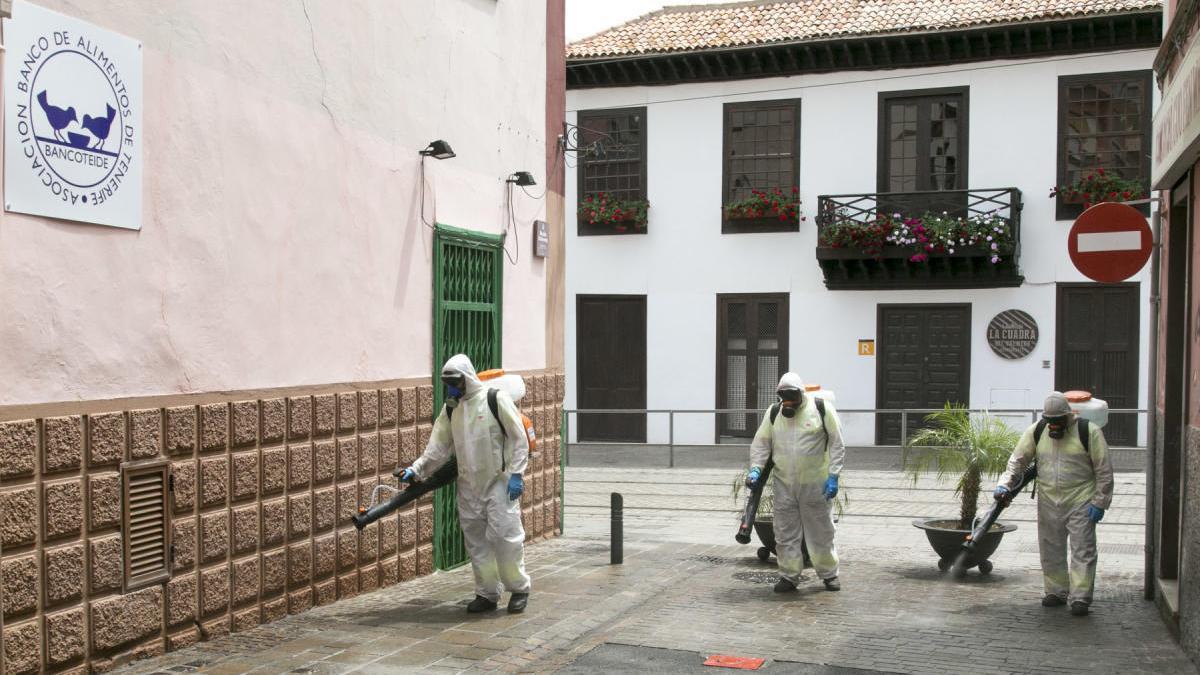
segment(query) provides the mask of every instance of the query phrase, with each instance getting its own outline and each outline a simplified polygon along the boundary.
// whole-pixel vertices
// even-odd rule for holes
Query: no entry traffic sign
[[[1131,206],[1115,203],[1102,203],[1088,209],[1074,222],[1068,237],[1068,251],[1073,264],[1082,274],[1095,281],[1109,283],[1124,281],[1138,272],[1145,264],[1149,258],[1152,246],[1152,234],[1145,217]]]

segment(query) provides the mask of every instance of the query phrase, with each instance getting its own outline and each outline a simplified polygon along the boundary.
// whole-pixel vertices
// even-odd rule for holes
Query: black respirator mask
[[[465,392],[465,376],[455,373],[443,373],[441,379],[447,389],[445,404],[448,408],[453,408],[457,406]]]
[[[1069,421],[1069,416],[1047,417],[1043,415],[1043,419],[1046,423],[1047,430],[1049,435],[1052,439],[1060,439],[1064,437]]]
[[[803,392],[797,389],[782,389],[777,392],[780,402],[780,412],[786,418],[791,418],[795,417],[797,409],[803,405]]]

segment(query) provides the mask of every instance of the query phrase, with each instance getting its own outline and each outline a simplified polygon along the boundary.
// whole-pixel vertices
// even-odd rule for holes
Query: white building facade
[[[1162,25],[1159,3],[1132,3],[1124,9],[1004,19],[980,27],[966,16],[955,26],[918,33],[863,30],[860,37],[803,34],[805,2],[788,10],[757,5],[663,10],[569,47],[567,118],[579,166],[567,173],[566,408],[598,408],[700,410],[767,407],[780,373],[789,369],[835,393],[839,410],[932,408],[949,401],[989,409],[1035,409],[1052,389],[1088,389],[1119,410],[1145,407],[1149,302],[1148,267],[1121,284],[1095,284],[1076,270],[1067,254],[1067,235],[1086,198],[1050,197],[1051,187],[1109,175],[1125,180],[1105,186],[1132,193],[1148,188],[1150,118],[1155,102],[1150,71]],[[753,433],[753,416],[699,414],[651,415],[571,418],[573,440],[698,444],[733,441]],[[994,240],[922,249],[923,242],[871,249],[845,239],[886,215],[934,229],[942,212],[949,218],[986,218]],[[846,413],[849,443],[895,445],[901,436],[899,417]],[[797,218],[768,206],[764,218],[737,218],[729,206],[777,188],[800,199]],[[648,200],[647,220],[591,221],[601,196],[628,205]],[[774,40],[710,29],[714,22],[734,21],[721,13],[752,12],[736,26],[769,25],[796,35]],[[1115,416],[1114,445],[1142,444],[1144,416]],[[701,46],[679,49],[654,41],[669,24],[674,40]],[[729,36],[726,44],[705,44],[704,30]],[[902,19],[920,27],[920,16]]]

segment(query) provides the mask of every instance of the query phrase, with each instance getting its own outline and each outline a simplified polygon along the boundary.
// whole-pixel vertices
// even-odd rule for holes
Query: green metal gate
[[[502,327],[502,236],[479,233],[438,224],[434,232],[433,283],[433,336],[434,410],[439,411],[443,403],[444,389],[437,378],[446,360],[456,353],[467,354],[478,371],[501,367]],[[468,560],[458,519],[455,484],[437,490],[434,501],[434,565],[443,570],[459,566]]]

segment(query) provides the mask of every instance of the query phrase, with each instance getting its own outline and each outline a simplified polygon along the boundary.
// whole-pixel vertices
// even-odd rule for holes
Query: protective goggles
[[[458,374],[443,374],[441,378],[443,384],[447,387],[448,395],[452,398],[460,398],[463,394],[465,390],[465,376]]]
[[[785,403],[799,404],[803,399],[803,393],[798,389],[782,389],[777,392],[777,394],[780,400]]]

